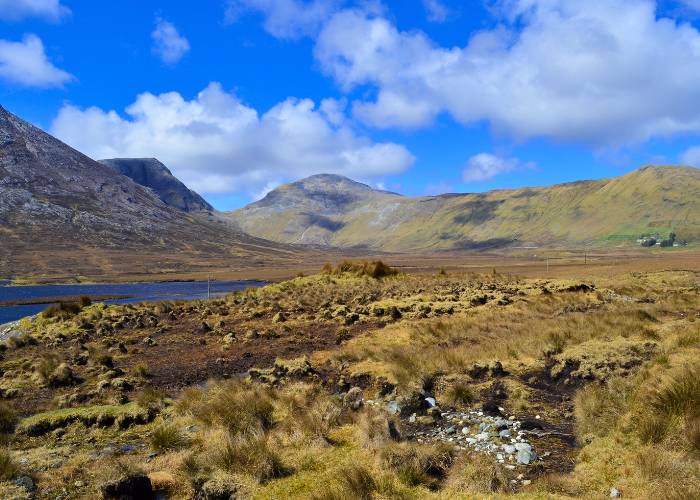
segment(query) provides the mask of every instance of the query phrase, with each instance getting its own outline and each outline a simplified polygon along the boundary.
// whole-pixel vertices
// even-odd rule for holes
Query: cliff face
[[[100,162],[115,171],[130,178],[138,184],[152,189],[166,205],[187,212],[210,211],[214,208],[199,195],[185,186],[181,181],[174,177],[168,168],[155,158],[136,158],[132,159],[122,158],[100,160]]]

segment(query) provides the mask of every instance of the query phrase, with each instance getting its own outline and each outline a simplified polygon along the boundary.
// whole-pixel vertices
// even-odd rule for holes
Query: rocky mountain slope
[[[169,206],[188,212],[207,210],[211,211],[214,208],[199,195],[185,186],[180,180],[173,176],[169,169],[155,158],[116,158],[112,159],[98,160],[102,164],[123,175],[127,176],[139,184],[153,190],[163,202]]]
[[[534,245],[597,246],[616,244],[634,244],[641,234],[658,234],[665,238],[673,230],[681,240],[694,241],[700,239],[700,170],[687,167],[655,167],[649,166],[620,177],[605,180],[576,182],[547,187],[500,190],[476,194],[454,194],[425,197],[407,197],[374,189],[340,176],[320,175],[279,187],[261,200],[228,215],[249,234],[281,242],[367,248],[390,251],[478,249]]]
[[[0,107],[0,277],[60,273],[69,274],[113,269],[118,265],[134,271],[157,272],[216,257],[223,259],[229,264],[251,262],[258,258],[286,257],[294,253],[292,249],[245,235],[221,218],[207,213],[189,214],[167,205],[151,190],[106,166],[91,159]]]

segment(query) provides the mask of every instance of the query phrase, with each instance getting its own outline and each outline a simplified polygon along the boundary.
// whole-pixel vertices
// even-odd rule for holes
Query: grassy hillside
[[[244,230],[252,235],[287,243],[322,244],[343,247],[365,247],[390,251],[503,247],[528,244],[543,245],[606,245],[633,244],[641,234],[658,233],[665,238],[673,230],[681,240],[694,241],[700,239],[700,170],[688,167],[665,167],[649,166],[620,177],[605,180],[576,182],[547,187],[492,191],[487,193],[411,198],[380,191],[368,190],[366,186],[344,179],[341,193],[336,176],[327,176],[323,179],[313,178],[284,186],[274,191],[265,199],[229,214]],[[342,198],[342,203],[320,203],[324,191],[335,199]]]

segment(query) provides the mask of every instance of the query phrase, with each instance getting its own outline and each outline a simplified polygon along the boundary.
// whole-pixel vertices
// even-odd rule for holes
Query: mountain
[[[682,240],[695,241],[700,240],[700,170],[689,167],[668,167],[648,166],[617,178],[569,183],[545,187],[500,190],[476,194],[454,194],[424,197],[407,197],[374,189],[341,176],[315,176],[277,188],[261,200],[228,214],[242,229],[250,234],[280,242],[326,245],[345,248],[356,247],[389,251],[479,249],[521,246],[566,246],[632,244],[643,234],[659,234],[665,238],[672,230]]]
[[[209,211],[214,210],[212,206],[204,200],[201,196],[187,188],[181,181],[177,179],[163,163],[154,158],[117,158],[100,160],[99,162],[117,172],[130,178],[139,184],[153,190],[166,205],[188,212],[193,212],[205,210]]]
[[[226,267],[259,265],[261,259],[294,259],[297,250],[246,235],[220,216],[206,212],[187,213],[167,205],[156,193],[108,167],[91,159],[0,107],[0,277],[11,276],[99,273],[148,273],[171,272],[205,266],[214,259]]]

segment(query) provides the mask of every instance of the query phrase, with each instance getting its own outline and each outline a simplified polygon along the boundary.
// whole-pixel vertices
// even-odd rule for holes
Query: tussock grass
[[[380,459],[383,466],[395,472],[400,480],[409,486],[425,486],[432,489],[437,488],[439,483],[447,474],[454,460],[454,452],[453,447],[446,445],[421,445],[406,443],[397,443],[386,446],[380,453]]]
[[[177,449],[185,445],[187,441],[180,429],[174,424],[166,422],[162,422],[153,429],[150,438],[150,446],[156,451],[161,452],[173,450]]]
[[[335,267],[329,263],[325,264],[321,273],[328,275],[339,275],[348,274],[360,277],[367,276],[375,279],[379,279],[397,275],[398,271],[392,268],[381,261],[364,261],[360,262],[346,261],[342,261]]]
[[[344,500],[348,499],[367,500],[372,500],[379,488],[379,486],[371,470],[365,466],[359,465],[349,465],[338,470],[335,475],[335,479],[325,491],[315,493],[311,497],[312,500]]]
[[[9,434],[14,432],[16,426],[18,421],[18,417],[16,411],[9,404],[4,402],[0,402],[0,433],[5,434]]]
[[[272,426],[274,421],[274,396],[271,390],[260,386],[237,381],[231,381],[212,385],[205,390],[195,389],[190,389],[183,394],[177,403],[176,408],[180,414],[190,415],[208,427],[220,426],[225,428],[232,434],[258,432],[269,430]]]
[[[0,480],[10,480],[14,478],[19,471],[19,467],[16,463],[12,457],[10,450],[6,448],[0,448]]]
[[[224,437],[222,444],[215,448],[211,456],[212,461],[219,467],[227,472],[247,474],[262,482],[281,477],[286,473],[286,469],[279,454],[272,448],[266,435],[261,432],[244,432],[234,436],[230,434]]]
[[[637,430],[643,441],[649,443],[660,443],[671,435],[675,436],[682,435],[686,437],[686,444],[688,448],[699,453],[698,430],[700,426],[700,368],[696,366],[686,365],[677,370],[670,376],[660,381],[644,393],[645,402],[644,409],[636,420]]]

